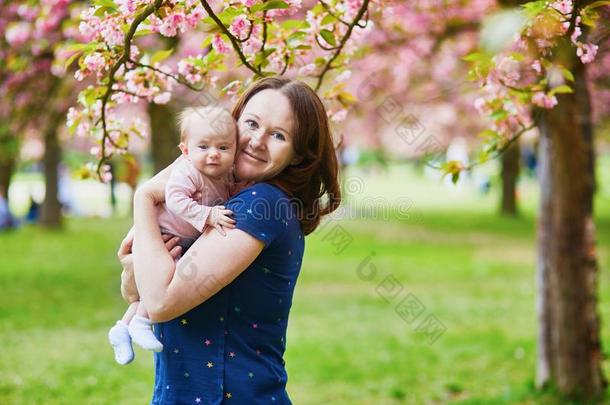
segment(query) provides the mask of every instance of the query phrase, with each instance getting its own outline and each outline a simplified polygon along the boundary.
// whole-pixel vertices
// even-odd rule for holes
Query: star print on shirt
[[[195,400],[196,403],[200,403],[201,401],[201,400],[198,396]]]
[[[230,352],[229,355],[231,358],[237,357],[236,356],[235,352]]]
[[[179,349],[176,348],[176,350],[175,348],[173,352],[176,354],[180,353],[179,352]]]
[[[206,366],[209,368],[212,368],[214,364],[211,362],[207,362]]]
[[[204,344],[207,346],[211,345],[212,342],[208,339],[205,339]]]
[[[248,374],[249,378],[253,378],[254,377],[254,373],[253,372],[249,372]]]
[[[232,394],[228,392],[226,394],[226,398],[232,398]]]
[[[188,323],[186,319],[183,318],[181,321],[182,326],[183,325],[186,325]]]

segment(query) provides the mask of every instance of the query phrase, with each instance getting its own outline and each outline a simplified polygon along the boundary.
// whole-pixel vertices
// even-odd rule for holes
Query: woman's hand
[[[134,237],[134,229],[132,228],[128,233],[121,243],[117,255],[123,269],[121,276],[121,292],[122,296],[127,303],[131,303],[140,300],[135,281],[133,262],[133,256],[132,249]],[[163,235],[163,240],[167,249],[174,260],[176,260],[181,254],[181,247],[177,245],[179,238],[171,235]]]

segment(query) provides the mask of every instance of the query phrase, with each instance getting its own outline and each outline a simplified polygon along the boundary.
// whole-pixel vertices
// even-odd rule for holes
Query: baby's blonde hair
[[[217,105],[212,106],[198,107],[188,107],[181,111],[178,116],[178,124],[180,131],[180,141],[183,142],[188,138],[187,129],[195,123],[197,118],[200,118],[209,122],[210,127],[219,133],[225,133],[228,131],[235,131],[236,127],[235,121],[229,111]]]

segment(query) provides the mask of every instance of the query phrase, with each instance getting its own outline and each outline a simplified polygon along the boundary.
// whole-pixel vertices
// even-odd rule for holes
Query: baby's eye
[[[279,140],[285,141],[286,139],[284,135],[280,132],[275,132],[271,134],[273,137]]]
[[[208,146],[206,145],[199,145],[199,148],[204,150],[208,149]]]
[[[225,151],[231,149],[227,146],[222,146],[218,149]]]

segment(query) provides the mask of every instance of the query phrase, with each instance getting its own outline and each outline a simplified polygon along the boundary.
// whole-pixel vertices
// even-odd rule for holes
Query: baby
[[[219,107],[186,108],[179,116],[181,156],[172,164],[170,177],[166,185],[165,202],[158,219],[162,233],[179,236],[183,254],[203,231],[206,226],[212,226],[224,235],[223,227],[233,227],[235,222],[230,216],[232,212],[221,205],[233,194],[238,191],[232,173],[237,141],[237,131],[235,121],[227,111]],[[134,356],[131,339],[145,349],[157,352],[162,351],[163,345],[155,337],[145,306],[142,302],[136,301],[130,305],[124,315],[109,332],[109,339],[115,353],[115,360],[122,365],[127,364],[133,360]]]

